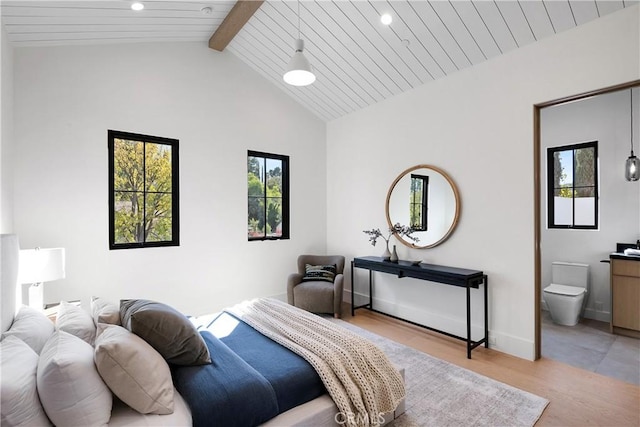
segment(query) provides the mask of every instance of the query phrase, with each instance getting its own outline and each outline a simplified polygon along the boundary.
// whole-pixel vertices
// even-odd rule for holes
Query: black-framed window
[[[410,200],[409,204],[410,212],[410,227],[417,231],[426,231],[428,226],[427,222],[428,204],[428,187],[429,177],[427,176],[416,174],[411,174]]]
[[[248,174],[248,240],[267,240],[288,239],[290,230],[289,215],[289,156],[253,151],[249,150],[247,158]]]
[[[178,140],[166,138],[109,130],[108,135],[109,171],[109,249],[120,249],[179,245],[179,187]]]
[[[597,229],[598,225],[598,145],[596,141],[577,144],[547,148],[547,176],[548,188],[547,194],[548,206],[548,228]]]

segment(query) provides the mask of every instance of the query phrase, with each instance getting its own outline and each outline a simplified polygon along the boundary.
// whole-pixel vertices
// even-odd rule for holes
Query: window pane
[[[268,205],[267,208],[267,235],[273,237],[280,237],[282,234],[282,201],[281,197],[268,197],[267,200]]]
[[[595,151],[593,147],[588,147],[575,150],[575,187],[594,186],[595,182],[595,159],[594,157]]]
[[[556,188],[571,187],[573,183],[573,150],[565,150],[565,151],[554,152],[554,187]]]
[[[575,202],[575,226],[596,226],[595,215],[595,205],[596,201],[595,197],[576,197]]]
[[[171,192],[172,175],[171,152],[171,145],[151,143],[145,143],[145,163],[144,165],[146,174],[145,178],[145,187],[146,191]]]
[[[411,204],[410,209],[410,216],[411,214],[410,222],[410,226],[416,230],[421,230],[423,222],[422,220],[423,216],[422,211],[422,204]]]
[[[146,200],[146,207],[144,228],[145,242],[171,241],[172,237],[172,195],[169,193],[147,193]]]
[[[560,190],[556,190],[556,194],[554,197],[554,223],[557,225],[573,225],[573,199],[571,196],[571,191],[565,188]],[[565,195],[560,197],[559,193],[563,193]]]
[[[133,141],[115,138],[114,141],[114,190],[137,191],[141,191],[143,187],[144,176],[143,161],[143,155],[144,143],[137,141]]]
[[[137,192],[115,192],[115,224],[114,228],[115,234],[115,243],[138,243],[143,242],[144,231],[143,222],[143,208],[144,198],[143,193]]]
[[[264,212],[264,198],[260,197],[249,197],[249,205],[248,228],[248,238],[257,237],[265,237],[264,227],[265,223]]]

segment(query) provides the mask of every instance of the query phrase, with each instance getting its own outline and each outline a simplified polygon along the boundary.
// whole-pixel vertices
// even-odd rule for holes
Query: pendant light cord
[[[300,0],[298,0],[297,4],[298,8],[298,39],[300,39],[301,32],[300,31]]]
[[[633,123],[633,88],[631,88],[630,91],[630,106],[631,116],[630,120],[631,126],[631,136],[630,140],[631,146],[631,156],[634,156],[633,147],[634,134]]]

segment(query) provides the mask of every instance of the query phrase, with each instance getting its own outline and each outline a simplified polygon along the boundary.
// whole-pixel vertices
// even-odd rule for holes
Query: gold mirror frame
[[[431,165],[421,164],[409,168],[403,171],[392,183],[388,191],[385,204],[385,211],[387,222],[390,229],[394,225],[390,217],[389,203],[394,189],[400,180],[413,171],[420,169],[429,169],[435,171],[444,177],[450,186],[453,192],[455,200],[455,214],[451,225],[444,235],[435,242],[427,245],[421,246],[410,241],[405,240],[401,237],[396,235],[396,238],[403,244],[408,247],[418,249],[426,249],[434,247],[444,242],[451,234],[455,228],[459,219],[461,208],[459,193],[457,187],[451,178],[446,172],[439,168]]]

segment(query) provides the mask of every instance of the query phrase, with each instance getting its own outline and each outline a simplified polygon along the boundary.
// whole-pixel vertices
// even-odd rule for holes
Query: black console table
[[[443,266],[423,263],[416,265],[410,262],[401,260],[397,262],[384,261],[379,257],[356,257],[351,263],[351,313],[354,317],[356,309],[363,308],[419,326],[467,342],[467,358],[471,359],[471,351],[482,344],[488,349],[488,296],[487,292],[488,278],[482,271]],[[373,309],[373,286],[372,275],[373,271],[395,275],[399,278],[408,277],[455,286],[466,288],[466,322],[467,336],[463,337],[414,322],[377,310]],[[476,342],[471,339],[471,299],[470,288],[478,289],[484,283],[484,337]],[[355,307],[354,298],[355,294],[354,277],[354,268],[359,268],[369,270],[369,303]]]

